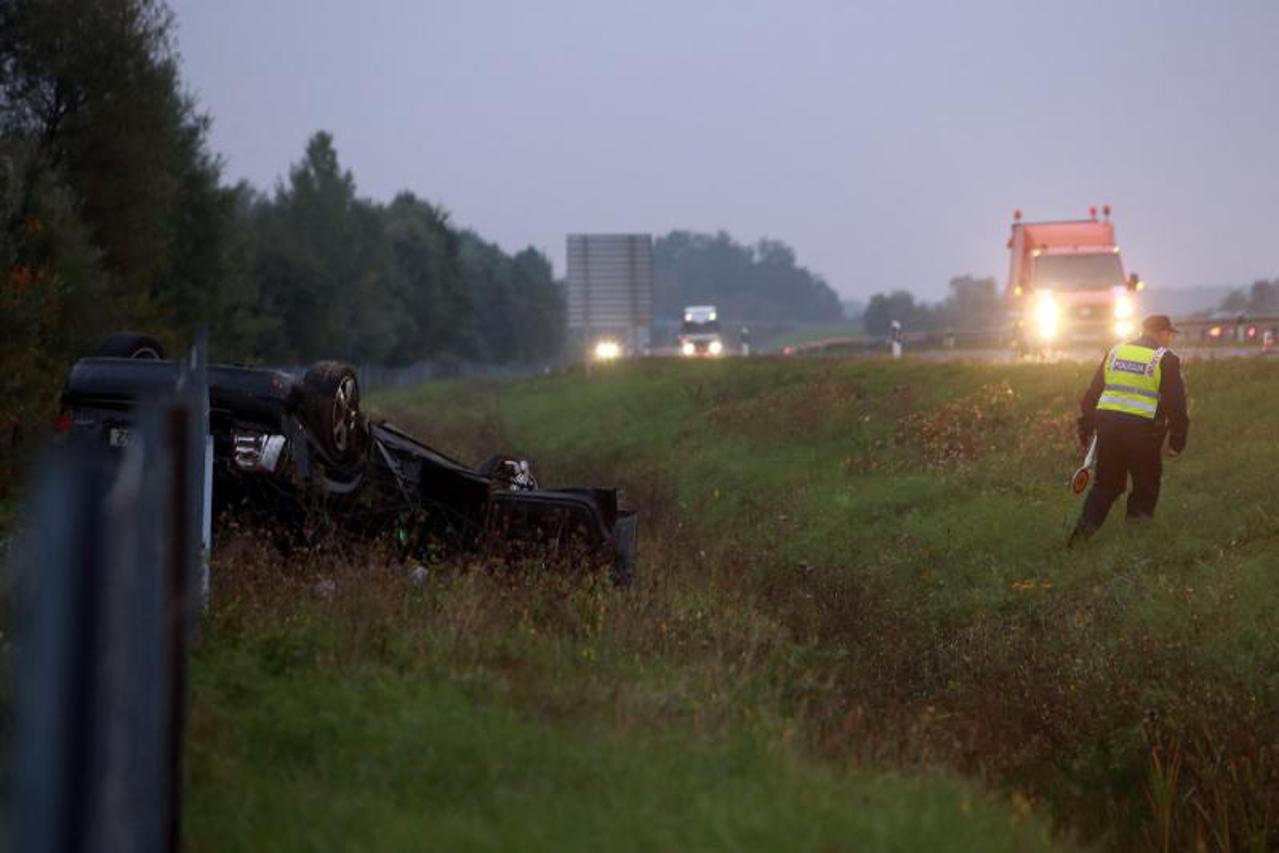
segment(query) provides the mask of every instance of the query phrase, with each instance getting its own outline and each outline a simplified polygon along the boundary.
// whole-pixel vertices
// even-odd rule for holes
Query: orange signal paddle
[[[1069,483],[1072,492],[1077,495],[1082,494],[1088,486],[1091,479],[1093,470],[1096,464],[1097,444],[1097,436],[1094,434],[1082,465],[1073,474]]]

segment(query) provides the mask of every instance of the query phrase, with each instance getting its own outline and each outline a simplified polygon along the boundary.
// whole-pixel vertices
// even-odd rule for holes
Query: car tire
[[[305,373],[301,385],[301,414],[314,440],[330,462],[340,466],[348,466],[358,461],[366,451],[368,432],[361,413],[358,379],[354,367],[338,362],[318,362]]]
[[[135,359],[162,360],[166,357],[163,345],[153,337],[142,333],[127,331],[122,331],[109,336],[97,349],[93,355],[100,357],[109,357]]]

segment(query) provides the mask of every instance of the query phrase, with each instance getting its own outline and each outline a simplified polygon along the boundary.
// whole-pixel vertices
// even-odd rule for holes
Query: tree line
[[[559,354],[564,332],[563,288],[554,280],[549,259],[531,247],[511,256],[471,231],[455,229],[444,209],[405,191],[386,204],[359,198],[352,174],[341,167],[331,135],[320,131],[310,139],[303,157],[270,196],[239,186],[244,231],[249,237],[247,284],[239,316],[226,317],[221,336],[273,363],[295,363],[329,356],[367,364],[402,365],[429,359],[460,360],[502,364],[547,361]]]
[[[1248,290],[1238,289],[1233,290],[1223,298],[1219,306],[1220,311],[1250,315],[1255,317],[1274,316],[1279,315],[1279,279],[1271,280],[1256,280]]]
[[[904,290],[876,294],[871,297],[863,314],[863,328],[867,335],[887,335],[893,321],[900,322],[906,331],[971,331],[998,328],[1006,322],[1006,313],[998,285],[993,277],[978,278],[971,275],[961,275],[951,279],[948,286],[950,293],[942,300],[932,304],[916,300],[913,294]]]
[[[797,264],[793,249],[779,240],[765,239],[750,245],[740,244],[723,231],[713,234],[676,230],[656,240],[654,246],[654,310],[657,318],[678,318],[684,306],[696,304],[715,304],[722,317],[732,322],[768,322],[773,323],[836,322],[843,316],[839,297],[820,276]]]
[[[547,258],[532,248],[511,256],[473,232],[454,227],[444,209],[405,191],[388,204],[361,198],[328,133],[315,133],[285,179],[270,192],[224,183],[221,162],[208,144],[209,119],[181,86],[171,10],[160,0],[4,0],[0,5],[0,365],[0,389],[7,406],[0,418],[0,458],[13,459],[15,445],[48,422],[66,366],[116,329],[149,331],[171,346],[188,341],[197,328],[209,328],[214,358],[257,363],[300,363],[324,357],[395,365],[430,358],[505,363],[547,360],[559,351],[564,333],[563,297]]]

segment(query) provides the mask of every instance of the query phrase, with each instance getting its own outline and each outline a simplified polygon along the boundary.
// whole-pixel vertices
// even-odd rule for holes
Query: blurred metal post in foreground
[[[178,849],[187,647],[192,630],[206,522],[208,407],[205,346],[202,339],[184,362],[173,393],[138,402],[128,446],[120,453],[84,441],[46,452],[37,469],[17,583],[11,849],[41,853],[57,851],[169,851]]]
[[[198,601],[207,607],[210,591],[209,553],[211,549],[212,479],[213,444],[209,426],[209,391],[207,374],[208,360],[207,332],[201,330],[194,345],[179,365],[175,417],[185,416],[185,423],[181,428],[186,449],[186,464],[178,470],[195,478],[190,482],[184,482],[175,496],[184,499],[187,516],[185,529],[197,537],[198,548],[186,548],[187,584],[195,583],[199,592]],[[175,450],[184,443],[174,439]],[[189,599],[193,603],[197,601],[194,596]]]

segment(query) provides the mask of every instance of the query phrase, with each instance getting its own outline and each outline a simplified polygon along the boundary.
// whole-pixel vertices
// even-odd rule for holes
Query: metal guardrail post
[[[196,590],[206,589],[209,491],[207,349],[202,336],[181,367],[173,392],[138,402],[133,413],[129,445],[120,455],[84,440],[45,454],[38,467],[27,532],[20,548],[16,589],[15,712],[10,840],[12,849],[40,853],[71,851],[173,851],[179,847],[181,756],[184,735],[187,649],[195,620]]]
[[[72,447],[43,461],[19,582],[16,700],[13,848],[34,851],[171,851],[172,797],[176,769],[172,753],[174,715],[170,660],[175,652],[168,640],[170,518],[177,514],[170,495],[171,460],[166,454],[165,406],[139,405],[130,446],[116,463],[98,449]]]
[[[180,495],[187,512],[186,527],[198,536],[199,548],[189,550],[188,588],[198,590],[198,598],[191,598],[207,608],[211,589],[209,555],[212,546],[211,523],[213,445],[209,425],[208,348],[206,331],[200,330],[196,341],[180,364],[177,389],[178,405],[185,413],[185,471],[189,472]]]
[[[104,561],[99,541],[104,532],[99,507],[106,492],[107,474],[83,458],[61,455],[40,459],[29,505],[32,513],[30,527],[24,531],[15,584],[14,727],[12,738],[12,794],[9,830],[13,849],[44,853],[82,848],[82,799],[79,783],[85,771],[87,694],[92,683],[87,667],[96,627],[92,607]]]

